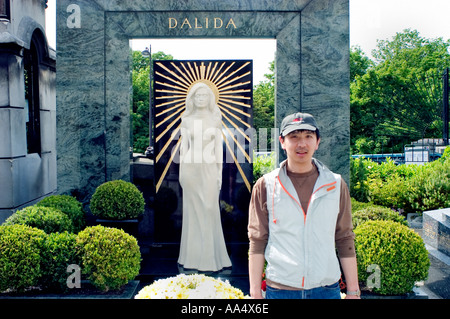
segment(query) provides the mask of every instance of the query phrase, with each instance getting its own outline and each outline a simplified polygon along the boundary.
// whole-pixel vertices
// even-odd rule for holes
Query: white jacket
[[[335,235],[336,223],[339,211],[340,190],[341,176],[333,173],[318,160],[312,159],[319,170],[319,176],[314,187],[313,193],[308,205],[307,214],[303,210],[293,184],[287,174],[285,161],[281,163],[280,168],[264,175],[267,193],[267,204],[269,220],[269,238],[265,253],[265,258],[267,262],[266,277],[275,282],[296,288],[309,289],[333,284],[339,280],[341,275],[340,268],[335,249]]]

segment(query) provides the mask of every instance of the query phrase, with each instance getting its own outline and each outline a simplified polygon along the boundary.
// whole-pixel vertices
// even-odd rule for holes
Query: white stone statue
[[[219,197],[222,181],[222,169],[223,153],[220,110],[216,104],[214,92],[204,83],[200,82],[193,85],[186,98],[186,110],[182,117],[181,128],[181,135],[179,181],[183,191],[183,213],[181,242],[178,263],[186,269],[196,269],[202,271],[216,271],[226,267],[231,267],[231,262],[227,252],[221,223]]]

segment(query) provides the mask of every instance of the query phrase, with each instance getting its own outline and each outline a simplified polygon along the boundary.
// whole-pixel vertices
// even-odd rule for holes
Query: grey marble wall
[[[130,130],[129,107],[131,84],[129,70],[129,39],[137,38],[272,38],[277,40],[276,66],[277,85],[276,90],[276,128],[286,114],[301,110],[313,113],[322,127],[323,143],[318,155],[321,160],[348,179],[349,161],[349,70],[348,62],[349,48],[348,0],[282,0],[278,1],[240,0],[189,0],[185,1],[165,0],[108,1],[104,0],[58,0],[57,5],[57,132],[58,167],[58,192],[65,193],[74,191],[88,198],[92,193],[94,188],[108,179],[130,179]]]
[[[321,130],[321,144],[316,156],[333,170],[341,174],[349,183],[350,135],[350,102],[349,79],[349,10],[348,1],[319,0],[311,2],[302,13],[301,38],[301,70],[302,85],[301,100],[302,110],[314,115]]]

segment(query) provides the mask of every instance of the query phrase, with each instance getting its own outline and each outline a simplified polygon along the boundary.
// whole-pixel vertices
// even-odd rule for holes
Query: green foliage
[[[351,206],[352,214],[357,211],[363,209],[367,207],[375,205],[373,203],[361,202],[352,197],[351,198]]]
[[[259,156],[253,155],[253,181],[254,183],[261,177],[265,174],[270,172],[271,171],[275,168],[275,153],[273,152],[269,155],[263,155]]]
[[[369,201],[368,198],[368,187],[367,183],[368,175],[369,171],[373,165],[377,164],[367,159],[361,158],[350,158],[350,193],[353,198],[360,202],[365,202]]]
[[[444,69],[450,65],[449,41],[443,41],[442,38],[430,40],[421,37],[417,31],[407,29],[388,40],[378,41],[378,48],[371,53],[376,58],[376,63],[364,65],[365,57],[361,51],[353,48],[350,57],[350,66],[355,65],[357,71],[350,87],[351,121],[351,144],[353,154],[378,153],[389,149],[389,152],[401,152],[404,145],[420,138],[442,136],[441,105],[439,101],[442,95],[442,82],[441,77]]]
[[[402,177],[398,174],[394,174],[389,176],[384,179],[378,177],[370,179],[368,184],[369,186],[369,194],[371,201],[379,205],[388,207],[399,208],[404,209],[406,205],[405,200],[407,189],[407,183],[404,177]]]
[[[4,223],[4,225],[11,225],[20,224],[38,228],[43,230],[47,234],[55,232],[61,232],[66,231],[73,232],[73,224],[69,217],[58,209],[57,208],[41,206],[29,206],[16,212],[7,219]]]
[[[385,63],[384,68],[388,69],[401,74],[406,77],[416,72],[423,73],[433,68],[443,68],[450,63],[450,56],[448,50],[450,43],[449,41],[445,41],[441,38],[433,39],[422,38],[417,30],[406,29],[398,33],[390,40],[379,40],[377,43],[377,49],[371,52],[379,64]]]
[[[377,221],[368,221],[358,226],[355,230],[355,242],[358,264],[358,277],[361,282],[366,282],[371,273],[366,271],[370,265],[377,265],[381,271],[380,286],[372,288],[374,292],[385,295],[389,295],[404,294],[412,291],[415,282],[427,279],[430,262],[428,257],[428,253],[421,237],[412,230],[405,226],[393,221],[375,220]]]
[[[151,71],[150,68],[150,60],[148,57],[144,57],[140,51],[132,51],[132,71],[133,99],[131,111],[133,138],[133,151],[139,153],[144,153],[149,144],[149,99],[150,79],[149,75]],[[152,60],[173,60],[173,56],[165,54],[161,51],[156,53],[152,54]]]
[[[368,203],[360,204],[356,204],[356,202],[352,199],[352,217],[353,229],[364,223],[370,220],[391,220],[399,223],[406,226],[408,225],[404,217],[397,212],[389,208],[381,206]]]
[[[450,159],[450,146],[447,146],[444,151],[440,160],[445,161],[449,161]]]
[[[80,265],[81,263],[77,255],[76,244],[76,239],[77,235],[72,233],[65,232],[61,233],[52,233],[47,236],[44,243],[44,248],[41,253],[42,265],[42,277],[40,281],[42,286],[54,289],[57,291],[63,291],[67,290],[67,279],[69,275],[67,272],[67,267],[72,264]]]
[[[369,69],[374,66],[374,62],[369,59],[364,53],[359,46],[353,46],[350,51],[350,82],[355,81],[356,78],[359,77],[363,76],[367,71]]]
[[[82,205],[76,198],[68,195],[52,195],[43,199],[35,205],[38,206],[53,207],[58,209],[65,214],[71,219],[74,226],[74,232],[76,233],[80,231],[84,228],[86,223],[83,210]]]
[[[145,202],[142,194],[134,184],[121,180],[115,180],[106,182],[97,187],[90,201],[90,208],[92,213],[100,218],[109,219],[117,219],[119,220],[136,218],[143,213]]]
[[[424,211],[450,207],[450,161],[444,159],[428,163],[421,168],[413,178],[407,182],[405,195],[406,201],[409,205],[404,209],[410,209],[411,211],[420,213]]]
[[[82,262],[82,271],[88,278],[94,286],[103,291],[114,290],[118,290],[130,280],[132,280],[139,274],[141,257],[140,251],[136,239],[132,236],[119,229],[100,226],[88,227],[79,233],[76,239],[76,246],[79,251]]]
[[[450,162],[445,157],[438,160],[422,165],[395,165],[394,161],[388,160],[387,162],[379,164],[367,159],[351,159],[351,184],[350,191],[352,197],[361,202],[372,202],[375,204],[402,210],[406,213],[417,213],[421,214],[424,211],[450,207]]]
[[[0,292],[9,289],[16,291],[22,292],[28,287],[37,285],[41,276],[41,259],[40,255],[46,236],[45,231],[25,225],[1,225],[0,230]]]
[[[361,158],[351,159],[351,185],[350,189],[352,197],[362,202],[367,202],[371,201],[376,204],[388,207],[403,208],[405,185],[405,181],[413,176],[418,167],[414,165],[396,165],[393,161],[389,159],[385,162],[379,164],[369,159]]]
[[[254,85],[253,92],[253,126],[255,129],[258,135],[261,129],[266,130],[267,145],[264,145],[268,150],[272,142],[271,130],[274,126],[275,95],[274,61],[270,63],[270,73],[265,74],[266,80]],[[257,139],[262,138],[259,134]]]

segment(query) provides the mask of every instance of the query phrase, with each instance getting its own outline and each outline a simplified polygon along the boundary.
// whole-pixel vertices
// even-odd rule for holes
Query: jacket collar
[[[323,163],[318,160],[314,158],[313,159],[313,164],[317,167],[319,172],[319,176],[315,187],[314,186],[314,191],[324,185],[332,183],[336,181],[336,175],[331,172]],[[291,182],[287,174],[287,160],[284,161],[280,163],[280,168],[278,171],[278,175],[281,181],[287,184],[291,184]]]
[[[319,172],[319,176],[321,175],[325,175],[332,174],[330,170],[320,161],[314,158],[312,158],[312,160],[313,164],[317,167]],[[280,170],[279,174],[283,173],[284,174],[287,176],[287,160],[284,160],[284,161],[280,163]]]

